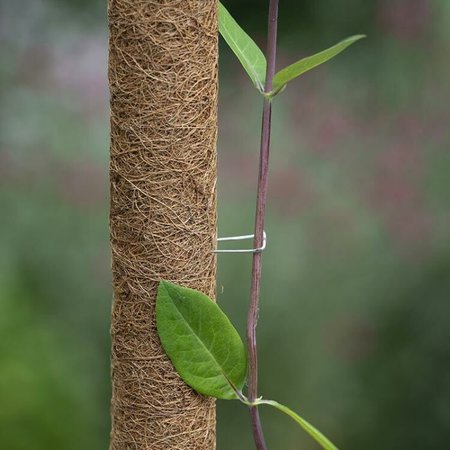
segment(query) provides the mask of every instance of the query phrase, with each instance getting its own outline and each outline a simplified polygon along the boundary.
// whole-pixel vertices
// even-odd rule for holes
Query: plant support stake
[[[248,397],[250,402],[254,402],[257,398],[258,380],[258,366],[256,330],[258,317],[261,273],[262,269],[262,252],[255,252],[253,256],[250,301],[247,323],[247,341],[249,362]],[[257,199],[255,222],[255,235],[254,248],[260,248],[263,242],[264,225],[268,186],[268,175],[270,144],[272,101],[267,96],[264,100],[262,122]],[[266,79],[264,89],[266,94],[272,91],[272,82],[275,72],[278,11],[279,0],[270,0],[268,24],[267,59]],[[257,406],[249,406],[253,433],[257,450],[267,450]]]
[[[215,450],[215,399],[198,394],[181,380],[161,345],[156,328],[155,308],[158,285],[161,279],[167,279],[196,289],[215,298],[216,257],[213,252],[216,236],[216,179],[218,8],[218,1],[181,0],[148,2],[109,0],[108,14],[110,34],[109,75],[111,99],[111,153],[110,164],[111,198],[110,220],[114,295],[111,330],[112,346],[112,398],[111,405],[112,425],[110,450]]]

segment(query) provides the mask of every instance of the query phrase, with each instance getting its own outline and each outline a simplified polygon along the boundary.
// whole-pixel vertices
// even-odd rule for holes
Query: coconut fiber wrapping
[[[109,0],[110,49],[109,73],[111,102],[111,158],[110,162],[111,200],[110,218],[114,296],[112,319],[112,417],[111,450],[213,450],[215,446],[215,402],[197,394],[181,381],[160,345],[155,326],[155,300],[158,281],[164,278],[214,296],[215,287],[216,191],[217,82],[217,0]]]

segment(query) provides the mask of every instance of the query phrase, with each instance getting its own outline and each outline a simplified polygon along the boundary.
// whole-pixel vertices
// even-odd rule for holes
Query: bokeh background
[[[262,395],[288,404],[315,424],[345,450],[446,450],[450,439],[450,63],[450,3],[446,0],[306,0],[291,2],[281,1],[279,67],[323,48],[351,34],[365,33],[369,36],[331,62],[291,84],[275,103],[269,213],[266,228],[270,239],[265,255],[259,335]],[[0,448],[6,450],[96,450],[108,448],[109,418],[109,318],[112,299],[108,239],[108,144],[107,30],[105,2],[98,0],[3,0],[0,9],[0,388]],[[221,236],[250,233],[254,216],[261,100],[228,49],[220,46],[219,229]],[[251,257],[225,254],[219,258],[218,300],[244,336]],[[233,402],[221,402],[218,407],[218,450],[253,449],[246,410]],[[289,450],[318,448],[288,419],[263,409],[263,419],[270,448]],[[226,6],[260,44],[264,45],[266,3],[258,0],[226,0]]]

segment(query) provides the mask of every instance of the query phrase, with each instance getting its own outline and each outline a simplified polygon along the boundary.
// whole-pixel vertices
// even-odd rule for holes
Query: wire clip
[[[262,246],[258,248],[246,249],[218,249],[214,250],[214,253],[261,253],[266,247],[267,240],[267,236],[265,231],[263,231],[263,242]],[[231,241],[238,241],[243,240],[254,239],[254,233],[249,235],[235,236],[218,238],[216,242]]]

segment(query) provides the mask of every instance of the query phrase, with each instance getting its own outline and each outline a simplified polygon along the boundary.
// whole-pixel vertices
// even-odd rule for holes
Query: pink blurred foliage
[[[319,77],[299,92],[294,92],[291,113],[292,127],[299,140],[306,140],[305,150],[324,155],[329,156],[337,152],[341,147],[341,141],[354,136],[361,132],[363,128],[366,124],[359,119],[355,114],[348,110],[343,106],[337,104],[331,100],[323,93],[325,89],[323,88],[326,78],[325,74]]]
[[[424,162],[423,149],[425,145],[423,141],[424,131],[423,124],[419,118],[408,114],[404,114],[395,119],[395,134],[389,140],[389,144],[384,148],[380,150],[374,161],[374,170],[373,188],[369,195],[369,200],[377,211],[381,213],[387,228],[395,240],[404,244],[404,248],[408,249],[411,256],[421,254],[427,250],[432,231],[432,217],[427,208],[424,196],[423,176]]]
[[[300,167],[288,165],[273,170],[270,178],[269,195],[269,203],[272,209],[284,216],[291,216],[304,213],[312,204],[317,194]]]
[[[78,36],[65,42],[38,43],[31,42],[19,53],[16,79],[19,83],[38,91],[42,94],[66,100],[70,99],[74,109],[79,109],[88,119],[94,115],[105,115],[108,105],[107,54],[107,41],[103,35],[88,34]]]
[[[44,42],[37,40],[17,50],[17,64],[15,68],[15,79],[16,83],[34,91],[40,96],[47,96],[61,103],[62,112],[70,105],[70,110],[79,113],[81,120],[89,121],[94,115],[98,117],[106,116],[108,103],[108,91],[106,71],[107,63],[107,41],[103,35],[87,34],[68,39],[68,41]],[[11,188],[33,192],[51,185],[63,201],[78,209],[87,210],[105,206],[107,179],[105,171],[94,162],[68,162],[60,160],[45,150],[47,143],[36,141],[34,151],[24,160],[15,159],[8,149],[2,149],[0,156],[0,183]]]
[[[8,149],[0,149],[0,185],[8,185],[11,181],[12,176],[13,172],[13,161],[11,155],[11,151]]]
[[[432,2],[429,0],[379,0],[377,7],[378,13],[378,23],[383,32],[404,41],[414,40],[423,36],[431,25],[432,21]]]
[[[359,243],[355,238],[357,234],[358,222],[358,217],[356,211],[340,206],[323,205],[319,196],[319,201],[315,207],[315,216],[314,225],[308,229],[308,238],[315,253],[327,260],[332,259],[339,259],[342,255],[343,248],[345,250],[345,254],[348,255],[355,250]]]
[[[48,83],[48,71],[52,61],[52,48],[48,45],[41,43],[31,43],[19,54],[18,63],[16,71],[16,79],[19,83],[36,90],[43,89]]]
[[[94,254],[90,259],[88,265],[89,271],[98,284],[109,288],[111,281],[111,271],[109,266],[110,254],[110,249],[108,244],[106,238],[105,238],[104,242],[98,242],[99,245]]]
[[[104,106],[107,102],[108,96],[107,63],[107,42],[104,36],[100,35],[86,35],[83,37],[79,37],[63,46],[55,47],[53,51],[52,63],[49,67],[49,81],[54,88],[63,91],[68,90],[80,96],[83,103],[91,104],[97,102]]]
[[[90,163],[83,163],[81,162],[59,167],[55,181],[57,191],[63,201],[78,209],[95,211],[99,207],[103,208],[106,207],[107,189],[107,172],[97,165]]]
[[[423,255],[427,253],[431,238],[433,221],[424,199],[423,172],[425,164],[423,150],[435,134],[428,113],[426,121],[421,115],[409,112],[389,113],[385,111],[375,111],[366,117],[358,117],[356,113],[348,109],[349,105],[337,105],[323,94],[322,79],[312,81],[307,88],[302,90],[301,95],[294,94],[294,100],[298,95],[298,100],[291,101],[292,128],[300,140],[306,141],[305,150],[339,164],[343,172],[351,170],[346,166],[341,167],[340,155],[351,152],[347,159],[351,159],[351,153],[364,151],[364,142],[376,142],[381,148],[376,150],[375,160],[371,163],[370,153],[365,160],[367,172],[373,174],[368,182],[358,187],[361,197],[375,212],[380,214],[391,238],[402,246],[412,256]],[[357,217],[337,211],[329,211],[330,217],[320,219],[326,229],[318,230],[318,242],[324,250],[332,243],[323,242],[323,236],[331,236],[330,230],[336,231],[336,225],[340,229],[339,233],[351,228],[351,221],[358,221]],[[355,182],[361,182],[361,177],[349,172],[348,176]],[[436,117],[434,128],[441,128]],[[338,226],[342,221],[342,216],[346,217],[343,226]],[[362,145],[353,145],[359,141]],[[386,141],[390,143],[382,147]],[[371,186],[367,192],[367,186]]]
[[[376,348],[378,337],[377,331],[373,324],[366,318],[353,312],[344,312],[333,318],[326,330],[325,338],[330,349],[337,358],[350,363],[357,363],[370,357]]]
[[[358,128],[358,125],[355,117],[353,117],[337,105],[329,104],[323,111],[325,112],[320,123],[315,124],[311,134],[312,151],[313,150],[323,154],[333,153],[339,149],[338,144],[340,140],[353,135]]]
[[[29,157],[26,162],[14,160],[7,151],[0,152],[0,187],[35,194],[41,190],[52,189],[62,202],[76,209],[84,211],[95,211],[106,208],[107,188],[107,173],[102,167],[92,162],[75,162],[65,163],[57,160],[51,155],[40,149],[38,154]]]
[[[5,148],[0,151],[0,186],[13,190],[20,190],[33,192],[38,184],[43,184],[51,179],[54,167],[54,161],[47,155],[40,151],[37,153],[29,156],[26,161],[14,158],[14,152],[9,148]]]
[[[220,158],[219,164],[220,178],[226,180],[227,186],[234,187],[238,185],[240,190],[247,193],[251,193],[256,192],[256,184],[257,166],[258,162],[255,156],[248,153],[241,153],[238,151],[234,151],[219,156]]]

